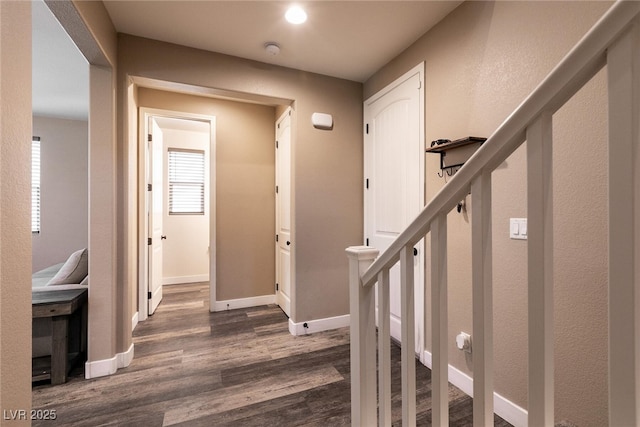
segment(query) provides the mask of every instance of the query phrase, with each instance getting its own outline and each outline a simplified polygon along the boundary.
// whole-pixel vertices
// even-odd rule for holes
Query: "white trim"
[[[128,367],[132,361],[134,356],[134,344],[132,343],[127,351],[120,353],[116,354],[117,360],[117,367],[118,369]]]
[[[528,427],[528,414],[527,410],[510,401],[494,391],[494,412],[515,427]],[[449,364],[448,371],[449,382],[457,387],[472,398],[473,396],[473,378]],[[423,356],[424,365],[431,370],[432,367],[432,354],[428,351],[424,351]]]
[[[139,322],[139,313],[137,310],[132,317],[132,326],[131,330],[133,331]]]
[[[115,356],[109,359],[105,359],[92,362],[85,362],[85,379],[89,379],[113,375],[118,369],[128,367],[134,356],[134,344],[132,343],[127,351],[121,353],[117,353]]]
[[[215,301],[211,309],[212,312],[223,311],[233,309],[252,307],[263,305],[275,304],[275,294],[268,295],[245,298],[226,300],[219,301]]]
[[[116,354],[115,356],[109,359],[105,359],[92,362],[85,362],[85,379],[89,379],[112,375],[117,371],[118,358]]]
[[[190,283],[205,282],[209,282],[209,278],[210,278],[209,274],[204,274],[200,275],[181,276],[167,277],[163,277],[163,285],[173,285]]]
[[[345,315],[296,323],[289,319],[289,331],[293,336],[305,335],[322,331],[346,327],[350,325],[350,315]],[[305,323],[308,327],[304,327]]]

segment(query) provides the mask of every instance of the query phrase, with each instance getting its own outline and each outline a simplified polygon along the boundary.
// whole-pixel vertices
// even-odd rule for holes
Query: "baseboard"
[[[133,359],[134,355],[134,345],[132,342],[128,350],[122,353],[119,353],[116,355],[117,359],[117,368],[119,369],[124,368],[129,366]]]
[[[252,307],[257,306],[264,305],[275,304],[275,294],[271,295],[266,295],[254,297],[235,299],[228,300],[216,301],[210,311],[223,311],[233,309]]]
[[[527,411],[519,406],[500,395],[494,392],[494,412],[515,427],[527,427],[528,423],[528,415]],[[473,398],[473,378],[449,364],[448,367],[448,381],[460,389],[469,396]],[[432,364],[432,356],[430,352],[424,351],[424,358],[425,365],[431,370]]]
[[[163,285],[171,285],[191,283],[205,282],[209,282],[209,277],[208,273],[203,275],[178,276],[172,277],[163,277]]]
[[[289,331],[293,336],[303,335],[349,326],[350,324],[350,315],[339,316],[296,323],[289,319]]]
[[[139,313],[137,310],[132,317],[132,326],[131,330],[133,331],[139,322]]]
[[[114,374],[117,370],[118,366],[118,358],[115,354],[113,358],[100,360],[92,362],[85,362],[85,379],[89,379],[107,376]]]
[[[112,358],[85,363],[85,379],[90,379],[112,375],[118,370],[116,369],[127,367],[133,359],[134,350],[133,342],[126,352],[118,353]]]

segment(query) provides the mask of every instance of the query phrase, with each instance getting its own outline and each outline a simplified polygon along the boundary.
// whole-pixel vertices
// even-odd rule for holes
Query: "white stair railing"
[[[493,425],[493,366],[491,200],[491,173],[526,140],[527,144],[528,252],[528,325],[529,345],[528,426],[554,425],[553,311],[552,118],[554,113],[571,98],[603,67],[607,64],[609,115],[609,422],[612,426],[640,425],[640,264],[640,156],[640,1],[618,1],[613,6],[455,175],[380,257],[376,249],[368,247],[351,247],[346,250],[350,259],[352,422],[353,426],[391,425],[390,351],[389,340],[389,269],[401,261],[402,426],[416,425],[415,357],[414,353],[413,246],[431,232],[432,421],[434,425],[448,425],[447,284],[447,213],[470,191],[472,199],[472,279],[474,351],[473,419],[476,426]],[[379,282],[378,357],[380,367],[376,369],[376,330],[374,285]]]

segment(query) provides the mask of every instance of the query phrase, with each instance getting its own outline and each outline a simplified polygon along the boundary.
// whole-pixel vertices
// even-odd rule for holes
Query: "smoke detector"
[[[274,56],[278,55],[280,52],[280,48],[278,44],[274,42],[267,42],[264,47],[266,52],[271,55]]]

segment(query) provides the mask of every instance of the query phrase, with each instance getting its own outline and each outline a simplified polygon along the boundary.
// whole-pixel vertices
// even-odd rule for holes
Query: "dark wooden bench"
[[[61,290],[32,292],[32,318],[51,318],[52,324],[52,347],[51,356],[32,358],[32,381],[51,380],[51,384],[60,384],[66,382],[67,376],[72,367],[79,361],[86,360],[87,303],[88,297],[88,289],[74,289],[70,290]]]

